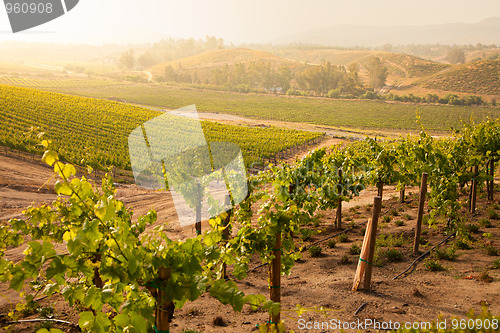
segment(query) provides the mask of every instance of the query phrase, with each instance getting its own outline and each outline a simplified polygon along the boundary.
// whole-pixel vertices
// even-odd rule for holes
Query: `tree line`
[[[125,52],[120,56],[119,61],[120,66],[125,69],[132,70],[138,68],[146,68],[165,62],[186,57],[207,51],[217,49],[222,49],[225,47],[223,39],[207,35],[204,40],[200,39],[196,40],[192,38],[186,39],[163,39],[159,42],[155,43],[140,53],[136,52],[132,49]]]
[[[357,63],[350,64],[348,67],[335,65],[328,61],[324,61],[319,65],[303,65],[299,67],[283,63],[279,65],[264,61],[256,61],[248,63],[237,63],[233,65],[226,64],[207,73],[202,77],[203,73],[194,70],[179,68],[175,69],[171,64],[165,67],[162,75],[155,77],[158,82],[173,82],[222,86],[228,89],[244,92],[255,91],[266,91],[286,93],[290,95],[317,95],[322,96],[333,95],[338,97],[345,96],[353,96],[358,97],[370,91],[384,87],[388,73],[386,67],[378,57],[373,57],[367,65],[369,84],[364,84],[360,78],[359,73],[360,69]]]

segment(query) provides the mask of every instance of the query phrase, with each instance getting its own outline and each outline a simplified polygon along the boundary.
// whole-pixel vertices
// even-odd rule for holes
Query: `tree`
[[[290,83],[292,79],[293,75],[290,69],[287,65],[283,64],[282,64],[279,72],[277,82],[278,80],[278,85],[281,87],[283,92],[285,92],[289,90],[291,85]]]
[[[134,68],[136,61],[136,60],[133,54],[134,53],[133,50],[129,50],[128,52],[124,52],[120,58],[119,62],[122,67],[128,69],[128,70],[132,70]]]
[[[447,55],[446,58],[446,60],[452,64],[466,63],[466,59],[465,54],[463,50],[456,47],[453,47]]]
[[[171,65],[169,65],[164,68],[164,80],[168,82],[171,81],[176,81],[178,80],[178,76],[176,72]]]
[[[219,39],[214,36],[208,36],[207,34],[204,45],[206,50],[221,49],[225,48],[224,47],[224,44],[223,39],[219,38]]]
[[[376,57],[372,57],[367,65],[368,75],[371,85],[376,89],[382,88],[385,84],[388,74],[386,66],[382,64],[380,58]]]
[[[306,90],[306,89],[311,90],[318,94],[326,94],[329,90],[337,88],[341,82],[345,81],[346,75],[345,68],[333,65],[328,61],[323,61],[320,66],[312,66],[297,76],[297,81],[301,89]]]
[[[146,68],[153,66],[159,63],[159,61],[155,55],[152,52],[148,51],[139,56],[137,60],[137,62],[141,67]]]

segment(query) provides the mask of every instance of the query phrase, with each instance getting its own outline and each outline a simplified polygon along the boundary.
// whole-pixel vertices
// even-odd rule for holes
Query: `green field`
[[[468,122],[472,118],[478,121],[483,121],[488,117],[497,119],[500,115],[500,107],[477,107],[434,105],[423,105],[364,100],[337,100],[321,98],[292,97],[280,95],[262,94],[246,94],[226,92],[217,92],[198,89],[190,89],[174,86],[155,84],[128,84],[119,86],[89,87],[61,87],[44,89],[66,93],[106,99],[111,97],[118,98],[127,102],[173,109],[195,104],[199,111],[226,113],[250,118],[307,123],[342,128],[412,130],[421,128],[415,121],[417,111],[421,118],[421,123],[426,129],[438,131],[446,131],[453,127],[461,127],[462,121]]]
[[[128,152],[128,137],[132,131],[146,121],[162,114],[157,111],[115,102],[97,99],[77,97],[30,89],[0,85],[0,145],[35,152],[42,152],[41,147],[34,148],[42,140],[36,137],[37,133],[44,132],[44,138],[52,140],[54,149],[58,151],[63,158],[73,163],[101,168],[112,165],[130,170],[130,162]],[[247,165],[258,160],[262,157],[269,157],[284,149],[298,146],[323,134],[316,132],[308,132],[277,128],[258,128],[229,125],[206,121],[201,123],[207,142],[228,142],[238,144],[242,150]],[[32,136],[25,135],[32,128]]]

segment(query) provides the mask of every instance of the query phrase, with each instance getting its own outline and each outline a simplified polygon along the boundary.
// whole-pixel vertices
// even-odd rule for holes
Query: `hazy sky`
[[[164,0],[81,0],[79,4],[66,15],[46,24],[22,33],[12,34],[5,9],[0,7],[0,40],[84,43],[100,44],[110,42],[149,42],[156,41],[163,37],[186,37],[203,38],[207,35],[214,35],[224,39],[226,43],[261,42],[319,27],[335,26],[340,24],[389,26],[396,25],[418,25],[463,22],[472,23],[493,16],[500,17],[500,0],[308,0],[253,0],[249,1],[235,0],[184,0],[178,1]]]

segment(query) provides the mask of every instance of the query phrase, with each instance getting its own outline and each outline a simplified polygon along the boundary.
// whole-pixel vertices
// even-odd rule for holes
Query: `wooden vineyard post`
[[[157,289],[157,295],[156,299],[157,301],[155,317],[155,332],[168,332],[170,327],[170,323],[173,317],[174,308],[174,304],[166,300],[165,293],[161,289]],[[164,267],[159,268],[159,282],[162,286],[169,279],[171,274],[170,270]]]
[[[476,209],[477,188],[477,187],[478,167],[479,166],[475,166],[474,169],[474,175],[472,179],[471,193],[470,202],[470,209],[469,211],[474,214]]]
[[[98,288],[103,288],[104,284],[101,277],[100,278],[99,267],[94,267],[94,275],[93,279],[94,285]],[[101,254],[94,254],[92,260],[93,263],[100,263],[102,258]]]
[[[354,279],[352,290],[355,291],[359,289],[359,286],[364,275],[364,289],[369,290],[371,285],[372,265],[374,255],[378,222],[381,206],[382,199],[378,195],[374,199],[374,207],[372,215],[372,219],[368,221],[367,227],[363,242],[358,265]]]
[[[281,289],[281,233],[277,233],[274,247],[272,250],[273,259],[270,265],[270,300],[276,303],[280,303]],[[280,321],[280,313],[276,314],[270,314],[270,324],[278,325]]]
[[[368,266],[367,264],[366,268],[364,283],[364,289],[368,291],[371,289],[371,282],[373,263],[377,233],[378,221],[380,213],[382,201],[382,197],[377,195],[374,199],[374,209],[371,223],[370,228],[369,249],[367,261],[368,261]]]
[[[195,225],[196,233],[197,235],[201,235],[201,211],[202,207],[201,192],[201,186],[198,182],[197,187],[197,200],[198,198],[196,205],[196,221]]]
[[[232,210],[228,210],[226,218],[223,221],[223,226],[224,228],[222,236],[224,245],[228,242],[229,238],[229,228],[228,228],[232,212]],[[223,263],[222,270],[222,277],[227,280],[227,267],[226,263]],[[226,209],[231,206],[231,199],[230,195],[227,195],[225,201],[225,205]]]
[[[416,226],[413,253],[415,255],[418,253],[419,249],[421,230],[425,200],[425,198],[427,190],[427,180],[428,174],[426,173],[422,173],[422,176],[420,190],[420,196]]]
[[[405,201],[405,186],[404,184],[400,191],[400,203],[404,203]]]
[[[467,208],[469,212],[471,212],[472,206],[472,201],[473,191],[472,186],[473,188],[475,177],[476,179],[475,175],[474,175],[471,181],[471,187],[469,191],[469,197],[468,204],[468,208]],[[470,169],[471,174],[472,173],[474,169],[472,166]]]
[[[378,181],[377,188],[378,191],[377,196],[378,196],[382,198],[383,196],[383,188],[384,184],[381,180],[379,183]]]
[[[339,196],[337,205],[336,218],[336,227],[337,229],[341,229],[342,225],[342,197],[341,199],[342,191],[342,182],[343,184],[342,178],[343,180],[342,170],[340,169],[338,170],[339,182],[339,190],[338,192]]]
[[[486,184],[487,194],[488,200],[492,200],[492,185],[491,187],[492,181],[488,179],[486,180]],[[490,159],[486,164],[486,172],[488,176],[491,176],[492,174],[492,163],[493,163]]]
[[[491,179],[489,182],[488,200],[493,201],[494,199],[494,178],[495,162],[492,160],[490,160],[489,169],[489,174],[491,178]]]

